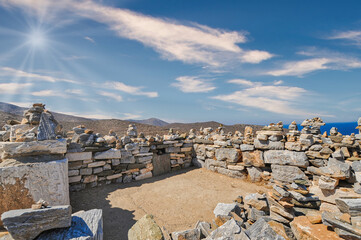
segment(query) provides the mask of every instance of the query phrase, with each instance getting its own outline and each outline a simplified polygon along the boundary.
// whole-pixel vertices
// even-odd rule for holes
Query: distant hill
[[[28,109],[28,108],[25,108],[17,106],[12,104],[1,102],[0,103],[0,111],[11,114],[21,116],[23,116],[24,111]],[[50,110],[56,119],[61,122],[81,122],[92,121],[91,119],[80,117],[70,115],[54,112]],[[31,106],[31,104],[29,104],[29,108]]]
[[[50,110],[54,116],[63,127],[64,132],[71,131],[74,126],[83,125],[88,128],[93,130],[98,133],[105,135],[112,129],[120,136],[125,135],[129,124],[134,122],[138,130],[138,133],[142,132],[146,135],[150,135],[161,134],[159,135],[167,134],[170,128],[171,128],[182,133],[188,133],[190,129],[196,129],[197,131],[202,127],[211,127],[216,130],[220,125],[221,123],[213,121],[206,122],[186,123],[168,123],[162,120],[156,118],[152,118],[143,120],[131,120],[109,119],[91,119],[85,118],[64,114],[54,112]],[[24,111],[28,109],[11,104],[0,102],[0,129],[7,121],[12,119],[21,120],[24,112]],[[230,132],[241,131],[243,134],[245,126],[252,126],[256,132],[263,126],[246,124],[236,124],[234,125],[224,125],[225,133]]]
[[[138,123],[146,124],[154,126],[165,126],[169,124],[169,123],[166,122],[160,119],[156,118],[148,118],[150,119],[139,120],[135,120],[131,119],[127,120],[126,121]]]

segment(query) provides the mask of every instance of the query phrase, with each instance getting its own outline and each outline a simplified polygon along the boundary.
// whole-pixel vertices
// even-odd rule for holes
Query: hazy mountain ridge
[[[150,118],[148,119],[140,120],[136,120],[130,119],[126,120],[126,121],[138,123],[146,124],[156,126],[160,126],[160,127],[168,125],[169,123],[160,119],[156,118]]]

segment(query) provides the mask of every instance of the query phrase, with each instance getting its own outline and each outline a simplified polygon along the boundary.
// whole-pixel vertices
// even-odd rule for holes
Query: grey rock
[[[219,161],[211,159],[206,159],[205,162],[205,168],[207,169],[211,169],[212,165],[214,167],[219,167],[226,168],[227,166],[226,162],[224,161]]]
[[[70,205],[62,205],[64,206],[59,206],[48,208],[34,210],[32,209],[27,209],[13,210],[6,212],[1,215],[1,219],[3,222],[4,226],[9,232],[14,239],[22,240],[26,240],[33,239],[43,232],[47,230],[58,228],[65,228],[71,226],[71,209]]]
[[[298,201],[301,202],[306,202],[319,201],[319,198],[317,196],[309,194],[307,195],[306,196],[294,191],[289,191],[290,194],[291,192],[292,197]]]
[[[201,168],[205,168],[206,166],[205,161],[201,160],[197,158],[192,158],[192,164],[196,167]]]
[[[171,234],[173,239],[191,240],[200,240],[200,230],[198,229],[189,229],[189,230],[174,232]]]
[[[241,228],[236,221],[233,218],[229,220],[221,226],[215,230],[210,234],[211,239],[233,239],[234,235],[239,233],[241,232]]]
[[[262,179],[262,172],[263,172],[260,168],[254,167],[249,167],[247,168],[248,174],[249,176],[251,181],[254,182],[260,182]]]
[[[282,236],[278,235],[270,226],[265,219],[266,218],[260,218],[249,228],[247,229],[246,233],[249,237],[252,240],[285,240]]]
[[[239,208],[237,204],[235,203],[225,204],[227,203],[218,203],[216,207],[213,212],[216,217],[221,216],[230,216],[231,214],[231,212],[238,212],[239,210]]]
[[[215,156],[218,161],[224,161],[233,162],[237,162],[239,159],[239,151],[233,148],[219,148],[221,149],[216,149]]]
[[[248,219],[254,222],[255,222],[260,218],[266,216],[266,213],[264,211],[256,209],[256,208],[251,207],[248,211]]]
[[[286,198],[290,197],[291,195],[292,194],[283,188],[277,185],[273,185],[273,189],[279,194],[283,197]]]
[[[264,141],[256,139],[255,138],[254,143],[256,149],[269,150],[284,150],[285,148],[285,144],[282,142],[278,142],[268,141]]]
[[[215,171],[221,174],[229,176],[235,178],[239,178],[241,179],[246,178],[247,174],[243,172],[237,170],[233,170],[227,169],[220,167],[214,167]]]
[[[94,159],[98,160],[101,159],[118,159],[122,157],[121,152],[120,150],[113,148],[103,152],[98,152],[94,154]]]
[[[352,169],[356,172],[361,172],[361,161],[353,161],[352,164]]]
[[[198,228],[201,234],[201,238],[205,238],[209,236],[211,232],[211,226],[210,224],[206,222],[202,222],[198,221],[195,227],[197,230]]]
[[[354,186],[354,191],[359,194],[361,194],[361,184],[359,183],[355,183]]]
[[[318,167],[323,167],[327,165],[325,162],[326,162],[325,160],[321,159],[315,159],[311,160],[311,158],[309,161],[313,166]]]
[[[335,199],[336,204],[342,213],[349,213],[352,217],[357,216],[361,216],[361,198],[355,198],[345,199],[337,198],[339,199]]]
[[[243,153],[243,151],[253,151],[255,148],[255,146],[250,144],[242,144],[240,145],[240,149]]]
[[[295,166],[285,166],[273,164],[271,165],[272,173],[272,177],[276,180],[284,182],[292,183],[295,179],[303,179],[308,180],[308,179],[304,172],[299,168]]]
[[[56,129],[58,125],[58,123],[50,112],[43,112],[41,113],[40,122],[38,128],[37,140],[41,141],[46,140],[52,140],[56,139]]]
[[[306,167],[309,165],[308,158],[304,152],[297,152],[286,150],[270,150],[264,152],[264,159],[265,163],[274,164],[285,165],[289,165],[302,167]]]
[[[50,240],[48,239],[55,240],[103,240],[103,228],[102,209],[93,209],[86,211],[82,211],[72,214],[71,223],[71,227],[67,228],[52,230],[42,233],[36,240]]]
[[[358,236],[361,237],[361,231],[354,226],[351,225],[347,223],[345,223],[339,220],[335,219],[335,216],[330,212],[324,211],[322,214],[322,223],[327,226],[344,230],[344,231],[349,232]]]

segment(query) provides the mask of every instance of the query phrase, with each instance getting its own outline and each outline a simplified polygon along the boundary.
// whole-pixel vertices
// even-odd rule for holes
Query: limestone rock
[[[326,240],[324,239],[331,240],[341,240],[341,239],[335,232],[328,230],[327,226],[326,226],[322,224],[312,224],[308,219],[306,216],[301,216],[294,218],[294,219],[290,224],[292,230],[296,238],[296,239],[303,240]]]
[[[289,165],[302,167],[306,167],[309,165],[307,155],[303,152],[297,152],[286,150],[268,150],[270,151],[265,151],[264,156],[265,163],[275,164],[282,165]]]
[[[213,239],[233,239],[234,235],[240,233],[241,231],[241,229],[237,222],[232,218],[221,226],[212,232],[211,231],[210,238]]]
[[[60,139],[58,140],[53,140],[26,142],[0,142],[0,158],[5,159],[10,157],[27,156],[31,155],[48,154],[63,154],[67,151],[66,144],[66,139]]]
[[[322,215],[322,221],[324,225],[329,226],[335,228],[341,229],[345,231],[353,234],[359,236],[357,237],[361,238],[361,229],[344,222],[336,219],[334,214],[329,212],[323,212]]]
[[[58,206],[54,207],[35,210],[29,209],[12,210],[4,213],[1,215],[1,219],[5,227],[9,232],[14,239],[22,240],[26,240],[33,239],[43,232],[47,230],[58,228],[65,228],[71,226],[71,209],[70,205],[66,205],[62,206]]]
[[[141,240],[146,239],[163,240],[164,238],[163,234],[160,228],[156,223],[154,220],[152,215],[147,214],[137,221],[128,232],[128,239],[131,240]]]
[[[277,234],[267,222],[265,219],[266,218],[261,218],[255,222],[251,227],[247,229],[246,233],[249,237],[250,239],[255,240],[285,240],[285,238]]]
[[[51,206],[62,205],[68,205],[70,201],[69,200],[68,166],[68,161],[65,159],[54,161],[30,163],[12,166],[0,167],[0,198],[3,204],[0,204],[0,214],[7,211],[15,209],[28,208],[38,200],[43,199],[48,202]]]
[[[294,181],[296,179],[303,179],[307,180],[308,179],[304,172],[299,168],[295,166],[285,166],[273,164],[271,165],[272,173],[272,177],[276,180],[284,182],[288,182],[290,183]]]
[[[260,182],[262,179],[262,170],[260,168],[254,167],[248,167],[247,169],[249,177],[252,182]]]
[[[198,229],[189,229],[189,230],[173,232],[171,235],[173,240],[200,240],[200,230]]]
[[[256,193],[252,193],[254,194],[249,194],[245,196],[244,201],[244,203],[249,205],[259,210],[267,212],[269,211],[269,207],[266,199],[263,195]]]
[[[239,208],[237,204],[235,203],[225,204],[227,203],[218,203],[216,207],[213,212],[216,217],[219,216],[230,216],[231,214],[231,212],[238,212],[239,210]]]
[[[279,142],[268,141],[270,140],[265,141],[257,139],[256,140],[255,138],[254,143],[256,149],[269,150],[281,150],[285,149],[285,144],[282,142],[277,141]]]
[[[215,156],[218,161],[239,162],[240,156],[239,150],[232,148],[219,148],[221,149],[217,149],[215,153]]]
[[[99,152],[95,153],[94,158],[94,159],[98,160],[99,159],[118,159],[122,157],[121,155],[121,151],[117,149],[116,149],[113,148],[103,152]]]
[[[361,198],[357,198],[343,199],[340,198],[335,200],[336,204],[340,210],[340,211],[344,213],[348,213],[352,216],[361,216]]]
[[[255,151],[243,152],[242,153],[242,159],[245,166],[251,166],[260,167],[264,167],[265,165],[263,158],[263,152],[258,150]]]
[[[102,209],[93,209],[86,211],[80,211],[72,214],[71,222],[71,226],[68,228],[56,229],[47,231],[41,234],[36,240],[50,240],[48,239],[55,240],[103,240],[103,228]]]

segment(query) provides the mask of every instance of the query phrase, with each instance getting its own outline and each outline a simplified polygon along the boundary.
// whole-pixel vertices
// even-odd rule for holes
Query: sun
[[[46,42],[47,42],[46,36],[44,32],[40,30],[34,30],[30,32],[27,37],[28,43],[30,45],[34,48],[42,48],[46,46]]]

